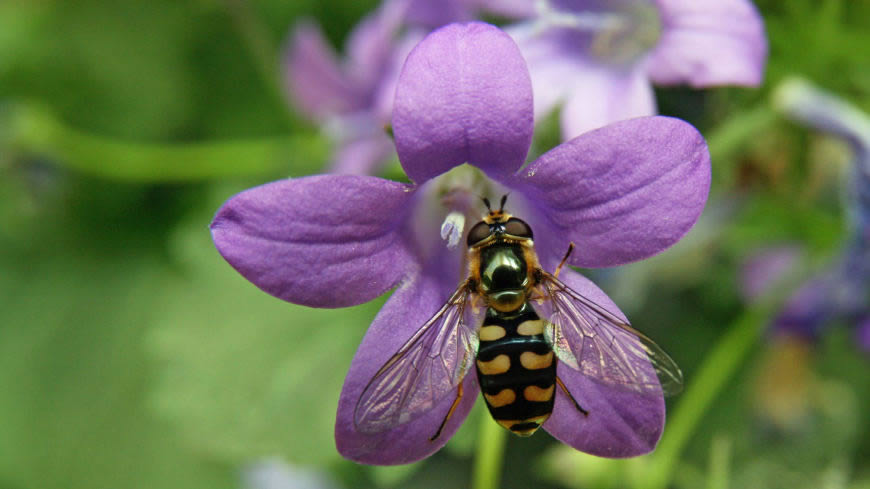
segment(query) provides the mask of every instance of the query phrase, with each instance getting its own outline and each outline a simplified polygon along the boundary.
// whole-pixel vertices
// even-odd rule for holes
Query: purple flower
[[[803,284],[788,300],[773,322],[772,331],[773,335],[787,335],[799,337],[809,341],[817,341],[826,331],[828,326],[837,321],[843,321],[856,327],[856,344],[870,353],[862,328],[866,328],[866,323],[870,315],[870,304],[868,304],[868,291],[870,291],[870,249],[858,240],[852,240],[844,251],[827,270]]]
[[[743,263],[740,275],[740,292],[744,301],[750,303],[756,301],[764,296],[773,289],[782,284],[789,271],[793,269],[802,256],[803,250],[798,245],[778,245],[764,248],[755,252],[752,256]]]
[[[423,35],[410,33],[400,40],[396,39],[403,21],[406,6],[404,0],[387,2],[375,12],[367,17],[351,32],[346,47],[347,59],[340,62],[317,25],[308,21],[299,23],[293,28],[286,52],[285,70],[288,92],[298,109],[315,122],[321,125],[336,147],[330,170],[335,173],[350,174],[371,174],[394,155],[394,145],[385,130],[390,121],[395,84],[401,64],[412,48]]]
[[[340,487],[326,474],[310,469],[290,465],[277,458],[262,460],[249,465],[243,470],[242,479],[244,489],[336,489]]]
[[[773,324],[773,334],[787,334],[815,341],[833,321],[844,321],[856,326],[857,342],[862,348],[867,346],[865,329],[870,313],[868,298],[870,291],[870,119],[864,114],[835,97],[821,91],[802,81],[789,79],[777,89],[775,96],[778,107],[790,117],[809,126],[831,133],[847,142],[853,153],[853,176],[849,209],[852,231],[845,249],[833,262],[829,268],[800,287],[787,302]]]
[[[521,18],[535,15],[535,0],[398,0],[407,2],[407,7],[405,20],[411,24],[431,29],[436,28],[451,22],[469,21],[478,17],[482,12],[486,12],[509,18]]]
[[[395,155],[394,143],[385,130],[390,123],[396,83],[402,64],[410,51],[428,31],[451,22],[472,20],[481,9],[507,16],[517,17],[532,12],[526,0],[385,0],[377,10],[362,20],[349,36],[345,50],[347,58],[340,61],[317,25],[309,21],[300,22],[292,29],[285,56],[285,76],[288,93],[297,108],[314,122],[320,125],[333,142],[335,149],[329,172],[343,174],[373,174]],[[411,27],[400,35],[406,25]]]
[[[856,340],[858,344],[862,349],[866,351],[870,351],[870,317],[868,317],[863,319],[856,332]]]
[[[567,139],[614,121],[657,113],[652,84],[668,85],[685,83],[695,88],[729,84],[753,86],[760,84],[767,54],[767,47],[762,19],[749,0],[539,0],[536,13],[525,22],[507,30],[518,43],[530,69],[536,104],[536,118],[550,113],[557,104],[564,103],[561,114],[562,135]]]
[[[444,303],[464,277],[462,252],[445,245],[439,235],[441,231],[454,243],[468,221],[480,216],[476,195],[498,195],[510,188],[509,210],[530,224],[535,233],[535,246],[544,269],[552,271],[572,240],[578,246],[569,263],[585,267],[612,266],[649,257],[672,245],[692,227],[707,200],[711,165],[704,140],[692,126],[673,118],[653,117],[624,121],[584,135],[559,146],[523,168],[533,133],[532,89],[527,67],[513,39],[487,23],[452,24],[432,33],[411,52],[399,77],[392,122],[400,162],[413,183],[404,184],[366,176],[324,175],[274,182],[240,193],[220,208],[211,227],[218,250],[233,267],[264,291],[290,302],[318,307],[344,307],[365,302],[396,288],[372,324],[352,362],[339,401],[335,433],[338,452],[350,459],[375,465],[413,462],[434,453],[455,433],[477,399],[477,376],[467,374],[462,385],[466,394],[436,441],[429,441],[453,401],[453,395],[437,400],[431,411],[382,433],[361,433],[354,424],[354,409],[371,377]],[[559,363],[558,374],[591,415],[585,419],[559,391],[553,413],[543,427],[556,438],[582,451],[609,457],[631,456],[652,451],[664,427],[664,403],[661,396],[643,397],[603,385]],[[560,277],[572,288],[617,315],[619,310],[601,290],[578,273],[566,269]]]

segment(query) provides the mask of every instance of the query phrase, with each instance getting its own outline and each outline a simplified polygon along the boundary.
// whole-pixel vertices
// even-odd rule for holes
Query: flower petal
[[[590,63],[579,76],[573,77],[570,96],[561,113],[561,127],[563,140],[568,140],[589,131],[620,120],[656,114],[657,110],[654,94],[650,82],[642,69],[635,69],[627,72]]]
[[[581,451],[599,456],[614,458],[630,457],[650,452],[654,449],[664,429],[665,407],[663,396],[643,395],[600,383],[561,363],[557,367],[557,374],[574,398],[589,414],[585,416],[579,412],[562,391],[557,389],[556,400],[553,413],[543,427],[557,439]],[[583,276],[570,270],[564,270],[560,278],[571,288],[620,317],[625,317],[604,292]]]
[[[415,46],[425,37],[423,32],[415,30],[404,33],[400,39],[395,41],[391,56],[382,73],[380,82],[373,95],[373,112],[385,127],[391,123],[397,85],[400,73],[406,59]]]
[[[291,465],[278,457],[259,460],[246,465],[242,470],[243,489],[286,489],[295,488],[318,489],[336,489],[341,487],[334,482],[327,472],[301,466]]]
[[[464,22],[472,20],[472,16],[471,7],[472,1],[466,0],[410,0],[406,16],[407,23],[429,29],[434,29],[452,22]]]
[[[393,144],[389,137],[384,133],[353,140],[346,143],[337,150],[330,167],[330,173],[338,174],[367,175],[376,174],[390,157],[393,152]]]
[[[762,18],[749,0],[657,0],[663,25],[662,36],[649,61],[649,74],[656,83],[666,84],[687,83],[694,87],[728,84],[756,86],[761,83],[767,56],[767,45]]]
[[[502,16],[509,18],[517,19],[533,17],[537,12],[535,2],[527,0],[477,0],[477,2],[483,10]]]
[[[570,81],[576,77],[582,75],[582,68],[578,63],[579,57],[573,53],[565,50],[563,45],[551,32],[545,31],[541,32],[537,23],[529,21],[516,24],[506,30],[517,43],[528,66],[531,78],[534,98],[534,111],[536,119],[540,119],[546,116],[562,101],[566,98],[570,90]]]
[[[579,47],[582,43],[572,30],[554,28],[543,30],[534,22],[524,22],[510,27],[507,32],[516,40],[528,64],[531,75],[535,105],[535,117],[539,120],[548,115],[560,102],[567,101],[561,112],[561,121],[563,140],[567,140],[590,130],[624,119],[656,114],[656,105],[653,91],[644,68],[640,65],[620,66],[601,63],[582,53]]]
[[[774,336],[782,334],[797,336],[809,341],[817,341],[829,326],[830,321],[837,316],[837,302],[832,293],[834,285],[837,281],[836,275],[829,272],[813,278],[806,282],[789,297],[771,325],[771,332]]]
[[[294,27],[286,50],[285,61],[285,75],[287,80],[289,94],[297,107],[313,119],[320,120],[328,116],[361,108],[365,104],[364,96],[345,76],[338,64],[335,52],[325,39],[319,27],[311,22],[301,22]]]
[[[757,251],[742,264],[740,276],[740,294],[743,300],[748,303],[755,303],[777,287],[783,285],[783,280],[795,266],[802,257],[804,251],[800,246],[793,244],[779,245],[766,247]]]
[[[358,401],[371,378],[410,337],[442,306],[449,296],[443,285],[429,279],[420,278],[399,287],[374,320],[352,362],[339,401],[335,433],[337,449],[344,457],[363,463],[379,465],[387,465],[408,463],[427,457],[442,447],[457,430],[470,411],[478,395],[477,379],[473,372],[469,372],[463,382],[463,398],[438,438],[434,441],[429,440],[436,432],[455,399],[455,393],[447,395],[436,407],[420,417],[388,431],[374,434],[361,433],[355,429],[354,412]]]
[[[774,106],[790,118],[804,125],[830,133],[845,140],[852,148],[856,160],[854,164],[861,170],[861,176],[870,174],[870,116],[859,109],[833,94],[820,89],[805,79],[793,77],[785,80],[776,87],[773,96]]]
[[[222,255],[242,275],[266,292],[293,303],[317,307],[343,307],[363,303],[383,294],[413,269],[415,260],[402,238],[402,226],[414,194],[411,186],[371,177],[340,175],[326,175],[278,181],[248,190],[233,197],[221,207],[211,225],[214,242]]]
[[[858,325],[855,334],[855,338],[857,343],[860,348],[866,352],[870,353],[870,318],[864,318]]]
[[[365,88],[370,93],[377,87],[391,58],[394,47],[394,39],[400,30],[407,6],[407,0],[387,0],[380,5],[377,10],[361,20],[349,35],[346,47],[349,74],[354,78],[355,82]]]
[[[399,158],[408,176],[415,182],[422,182],[465,162],[469,162],[492,174],[502,175],[514,172],[523,164],[530,144],[533,130],[532,92],[528,71],[518,48],[508,35],[491,25],[474,22],[466,24],[451,24],[430,34],[411,53],[406,61],[398,82],[393,115],[393,127]]]
[[[510,185],[521,190],[537,211],[537,220],[531,223],[536,227],[536,245],[540,240],[542,260],[565,252],[571,240],[578,246],[570,260],[571,264],[583,267],[602,267],[618,265],[648,257],[658,253],[675,243],[690,229],[700,215],[708,195],[711,175],[710,158],[705,141],[694,127],[678,119],[655,116],[622,121],[585,134],[561,145],[542,156],[521,173]]]

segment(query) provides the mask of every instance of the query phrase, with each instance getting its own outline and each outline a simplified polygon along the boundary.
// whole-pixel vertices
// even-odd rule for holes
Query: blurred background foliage
[[[212,246],[207,226],[216,208],[236,191],[277,178],[316,173],[328,160],[327,142],[289,106],[277,77],[281,47],[290,25],[301,16],[315,17],[338,47],[353,25],[377,4],[372,0],[76,0],[7,0],[0,2],[0,488],[237,487],[255,484],[243,472],[262,459],[274,458],[326,477],[288,487],[467,487],[482,403],[449,446],[428,460],[407,467],[369,468],[343,461],[335,452],[332,436],[334,413],[343,377],[361,337],[384,299],[347,310],[315,310],[286,304],[259,291],[224,263]],[[770,369],[778,348],[766,342],[762,329],[777,303],[748,307],[740,295],[740,269],[759,247],[789,243],[805,248],[804,269],[819,269],[842,248],[846,232],[842,195],[850,157],[842,143],[784,120],[771,106],[771,92],[783,78],[799,74],[870,113],[870,2],[863,0],[759,0],[771,46],[765,84],[759,89],[658,89],[661,112],[690,120],[707,136],[713,157],[713,192],[703,219],[684,242],[650,261],[592,274],[634,320],[680,362],[693,391],[668,401],[683,443],[664,440],[660,451],[674,451],[668,475],[672,487],[870,488],[870,358],[855,348],[849,329],[835,328],[813,350],[787,356],[791,369]],[[542,435],[507,441],[503,487],[621,487],[656,471],[657,456],[614,462],[578,454]],[[784,406],[799,421],[783,426],[763,408],[770,385],[796,385]],[[555,126],[542,125],[536,140],[539,151],[554,143]],[[706,399],[694,385],[717,377]],[[781,298],[798,282],[789,280],[774,295]],[[707,361],[718,350],[723,363]],[[679,404],[695,402],[696,414]]]

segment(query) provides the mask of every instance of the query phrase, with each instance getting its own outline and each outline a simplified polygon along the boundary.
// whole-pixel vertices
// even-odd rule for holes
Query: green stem
[[[765,301],[764,303],[751,307],[730,326],[724,336],[706,358],[705,362],[691,380],[666,428],[664,435],[656,450],[650,457],[647,474],[636,485],[641,489],[663,489],[670,483],[673,473],[683,449],[711,404],[742,365],[760,336],[778,301]]]
[[[717,434],[713,439],[711,444],[709,470],[707,484],[707,489],[728,489],[729,485],[731,460],[732,443],[730,438],[726,435],[722,434]]]
[[[473,472],[472,489],[497,489],[500,483],[504,449],[507,435],[507,431],[487,416],[480,419],[480,429],[478,437],[478,447]]]
[[[313,134],[297,134],[293,136],[209,142],[179,143],[145,143],[119,140],[82,131],[63,122],[49,110],[35,105],[20,105],[12,113],[11,125],[13,129],[6,142],[13,150],[40,155],[50,159],[55,163],[93,176],[125,181],[148,182],[182,182],[231,177],[270,176],[292,172],[294,176],[318,172],[326,162],[327,144],[323,139]]]

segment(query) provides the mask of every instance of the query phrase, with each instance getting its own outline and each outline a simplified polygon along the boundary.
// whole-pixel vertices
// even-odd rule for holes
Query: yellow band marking
[[[495,395],[484,394],[487,401],[491,407],[500,407],[508,405],[513,403],[516,399],[516,394],[514,390],[507,388],[501,391]]]
[[[544,320],[528,320],[519,325],[517,329],[518,334],[526,336],[538,335],[543,333],[544,327]]]
[[[555,384],[545,389],[540,388],[534,385],[530,385],[525,388],[523,392],[524,398],[529,401],[536,402],[547,402],[551,400],[554,392]]]
[[[541,416],[540,416],[523,420],[523,422],[533,422],[538,424],[541,425],[549,418],[550,414],[546,414]]]
[[[539,355],[530,351],[525,351],[520,356],[520,361],[523,367],[530,370],[535,370],[547,368],[551,366],[553,361],[553,351],[543,355]]]
[[[479,335],[479,339],[482,341],[493,341],[502,338],[507,334],[504,328],[500,326],[485,326],[481,328]]]
[[[499,424],[506,429],[517,435],[525,437],[532,435],[549,417],[549,414],[540,416],[523,420],[494,420]],[[510,429],[514,426],[523,423],[536,423],[535,427],[524,430],[515,431]]]
[[[505,354],[500,354],[490,361],[486,362],[478,360],[477,363],[481,373],[485,375],[496,375],[506,373],[510,368],[510,358]]]

